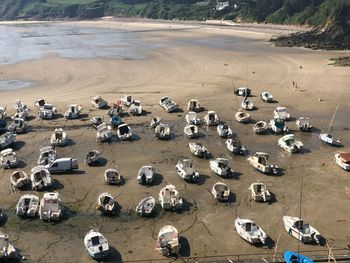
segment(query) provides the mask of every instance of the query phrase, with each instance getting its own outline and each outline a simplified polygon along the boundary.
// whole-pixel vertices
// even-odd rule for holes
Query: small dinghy
[[[230,176],[233,172],[231,168],[228,165],[228,159],[222,158],[218,158],[214,160],[210,160],[210,169],[216,174],[222,177],[226,177]]]
[[[98,260],[102,260],[108,256],[110,251],[107,239],[100,233],[94,230],[91,230],[85,235],[84,240],[84,244],[88,252],[88,253],[93,259]]]
[[[3,134],[0,137],[0,149],[4,149],[9,146],[13,143],[15,142],[16,138],[16,134],[15,134],[11,132],[7,132]]]
[[[229,124],[223,123],[225,124],[221,124],[217,126],[217,132],[219,136],[225,138],[229,138],[233,136],[233,132],[232,129],[227,125]]]
[[[241,123],[249,123],[251,120],[250,114],[247,113],[242,111],[238,111],[237,113],[236,111],[235,118],[236,120]]]
[[[347,171],[349,171],[350,169],[350,153],[346,152],[342,152],[340,153],[336,153],[335,156],[335,160],[336,164],[340,166],[343,169]]]
[[[9,240],[9,239],[8,235],[4,234],[5,233],[0,232],[0,260],[4,260],[5,262],[18,259],[18,254],[15,248],[11,243]]]
[[[138,215],[143,216],[152,216],[154,211],[156,202],[154,197],[150,196],[151,197],[146,197],[142,199],[136,207],[135,211]]]
[[[286,107],[276,107],[276,108],[273,113],[273,115],[275,119],[278,118],[285,119],[283,120],[287,121],[289,120],[291,116],[290,115],[287,111]]]
[[[300,241],[304,243],[315,243],[315,241],[318,245],[320,243],[321,235],[317,230],[308,224],[304,223],[303,219],[301,219],[297,217],[287,216],[283,216],[283,221],[285,228],[288,233],[289,234]]]
[[[189,143],[189,147],[191,152],[192,153],[196,156],[200,158],[204,158],[205,159],[210,158],[210,154],[206,148],[200,143],[196,142],[194,143]]]
[[[13,118],[13,122],[9,125],[8,130],[11,132],[18,134],[23,133],[27,130],[28,126],[26,121],[22,118],[15,117],[17,118]]]
[[[294,134],[289,134],[282,137],[278,140],[278,145],[285,150],[290,153],[295,153],[300,152],[303,147],[303,143],[300,141],[296,140]]]
[[[275,118],[271,120],[269,124],[273,132],[277,134],[286,133],[290,130],[288,128],[285,124],[285,119],[281,118]]]
[[[110,214],[112,215],[116,214],[117,210],[117,203],[111,194],[110,194],[106,192],[99,195],[97,201],[97,205],[96,209],[102,212],[102,214],[106,214],[106,215]]]
[[[91,120],[90,120],[92,124],[95,129],[101,124],[103,123],[103,118],[99,116],[94,116],[94,118],[93,116]]]
[[[253,245],[260,244],[266,244],[267,236],[265,232],[253,221],[249,219],[242,219],[238,217],[237,217],[235,221],[235,228],[238,234],[245,240]]]
[[[191,159],[182,159],[178,161],[175,167],[178,174],[181,178],[188,182],[198,182],[199,178],[199,173],[196,171],[195,166]]]
[[[202,111],[203,108],[201,106],[198,100],[196,99],[192,99],[188,102],[187,109],[189,111],[198,112]]]
[[[310,119],[309,117],[301,116],[300,118],[296,120],[296,125],[299,131],[306,132],[311,132],[312,128],[312,124]]]
[[[105,108],[109,105],[108,104],[106,100],[105,100],[100,96],[96,96],[92,98],[91,102],[93,107],[100,109]]]
[[[285,258],[286,263],[314,263],[314,261],[308,257],[299,253],[291,251],[285,251],[284,256],[284,260]]]
[[[252,156],[248,157],[247,161],[248,161],[250,165],[251,165],[257,170],[265,174],[277,174],[278,170],[278,167],[275,165],[271,164],[270,165],[268,161],[269,159],[269,154],[262,152],[257,152]]]
[[[0,152],[0,167],[7,169],[13,168],[17,166],[18,162],[16,153],[10,148],[9,148]]]
[[[212,188],[212,193],[215,199],[219,200],[220,201],[228,201],[230,194],[230,190],[225,183],[221,182],[216,182]]]
[[[168,124],[162,123],[160,123],[160,124],[156,126],[155,131],[155,137],[157,137],[159,139],[166,140],[170,138],[171,134],[171,130]]]
[[[96,165],[99,161],[100,159],[100,155],[99,151],[95,150],[93,150],[88,152],[85,158],[85,163],[90,166]]]
[[[106,124],[107,123],[103,123],[96,127],[97,131],[96,136],[96,141],[101,143],[102,142],[110,141],[112,138],[112,130],[111,126]]]
[[[262,134],[266,132],[268,128],[268,126],[267,122],[263,121],[259,121],[253,125],[253,129],[256,134]]]
[[[34,217],[37,215],[39,207],[39,200],[38,196],[30,194],[24,194],[26,195],[22,195],[19,200],[16,207],[16,212],[17,216],[24,217]]]
[[[230,138],[232,139],[227,139],[225,143],[228,150],[234,154],[237,155],[245,155],[246,151],[247,151],[245,147],[241,144],[240,140],[236,138]]]
[[[117,131],[118,138],[121,140],[130,140],[132,138],[132,134],[131,129],[127,124],[122,124],[118,126]]]
[[[125,96],[120,99],[120,100],[123,106],[128,107],[130,107],[135,101],[133,97],[131,96],[133,95],[123,95]]]
[[[180,250],[179,235],[177,230],[174,226],[168,225],[166,226],[165,226],[159,231],[157,240],[156,245],[156,251],[160,254],[164,256],[167,256],[178,255]]]
[[[263,91],[260,96],[261,100],[264,102],[265,102],[269,103],[274,101],[274,99],[271,93],[264,91]]]
[[[79,105],[75,104],[71,104],[66,112],[65,111],[64,117],[67,119],[75,119],[79,118],[81,113],[82,107]]]
[[[21,188],[23,187],[30,182],[30,179],[29,179],[27,174],[23,171],[21,171],[17,170],[12,173],[10,179],[12,186],[16,188]]]
[[[65,131],[61,128],[56,128],[54,132],[51,137],[50,142],[51,145],[54,146],[65,146],[67,143],[67,135]]]
[[[162,119],[160,117],[156,116],[157,117],[153,117],[150,122],[150,127],[153,128],[154,128],[161,123]]]
[[[112,116],[110,119],[110,124],[113,129],[117,128],[119,125],[123,124],[123,121],[121,117],[117,116]]]
[[[338,147],[342,146],[341,141],[340,139],[334,137],[330,134],[326,133],[320,133],[319,138],[321,141],[328,145]]]
[[[121,117],[123,115],[124,111],[123,106],[121,101],[117,101],[117,103],[113,103],[112,108],[107,112],[108,116],[113,117],[113,116],[117,116]]]
[[[16,99],[14,103],[14,107],[16,111],[16,112],[13,116],[13,118],[23,118],[24,120],[28,119],[29,115],[29,109],[28,109],[26,104],[24,104],[20,99]]]
[[[139,184],[145,185],[149,185],[153,183],[155,174],[155,168],[152,166],[142,166],[139,170],[137,177],[137,182],[138,180]]]
[[[199,130],[197,126],[195,125],[186,125],[184,128],[184,133],[187,137],[191,139],[194,138],[198,137],[199,133]]]
[[[39,215],[41,220],[46,221],[58,221],[61,219],[63,210],[63,205],[58,192],[46,192],[40,202],[39,211]]]
[[[40,153],[37,164],[40,165],[47,165],[53,163],[57,158],[57,154],[53,147],[51,146],[46,146],[41,148],[40,149]]]
[[[42,190],[42,189],[50,187],[52,184],[52,180],[50,172],[42,166],[36,166],[38,167],[34,167],[31,171],[31,177],[30,177],[32,184],[32,189],[35,190]]]
[[[159,201],[163,209],[167,210],[171,210],[173,211],[182,209],[183,201],[179,193],[176,189],[174,185],[168,184],[170,185],[167,185],[160,190],[159,197]]]
[[[186,114],[185,119],[187,124],[189,125],[193,124],[194,125],[200,125],[200,120],[197,116],[196,112],[192,111],[190,111]]]
[[[117,185],[121,183],[121,176],[119,172],[116,168],[109,168],[111,169],[107,169],[104,173],[104,179],[107,184],[113,185]]]
[[[142,115],[143,111],[143,108],[140,101],[139,100],[135,100],[130,106],[129,108],[129,112],[131,115],[138,116]]]
[[[256,182],[251,184],[249,188],[249,189],[251,192],[253,200],[257,202],[267,202],[271,200],[271,195],[265,184],[262,183],[258,181]]]
[[[40,118],[44,120],[49,120],[54,118],[57,113],[57,111],[55,107],[51,104],[44,104],[43,106],[39,107],[39,113],[38,111],[39,118]]]
[[[249,97],[251,94],[251,89],[247,87],[240,87],[236,89],[234,89],[234,93],[235,95],[240,96]]]
[[[254,108],[254,103],[251,101],[244,99],[246,100],[242,101],[241,106],[242,109],[249,110],[253,110]]]
[[[217,126],[220,122],[220,120],[218,116],[215,111],[208,111],[204,118],[204,123],[209,126]]]
[[[178,108],[178,106],[175,101],[171,100],[168,96],[165,96],[160,99],[159,104],[163,109],[169,113],[176,111]]]

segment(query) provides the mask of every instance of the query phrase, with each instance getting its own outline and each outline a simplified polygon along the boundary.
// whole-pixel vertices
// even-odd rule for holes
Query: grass
[[[344,56],[342,57],[333,58],[329,59],[333,62],[329,65],[349,67],[350,65],[350,56]]]

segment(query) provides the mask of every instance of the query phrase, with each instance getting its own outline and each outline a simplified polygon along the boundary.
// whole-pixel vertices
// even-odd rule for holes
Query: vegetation
[[[350,56],[342,56],[344,57],[331,58],[330,60],[332,61],[331,65],[338,66],[345,66],[350,67]]]

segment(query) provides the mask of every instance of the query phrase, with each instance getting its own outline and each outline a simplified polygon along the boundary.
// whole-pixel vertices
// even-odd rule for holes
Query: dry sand
[[[342,53],[289,48],[274,48],[267,42],[272,32],[257,31],[210,26],[136,22],[73,22],[77,28],[90,27],[115,28],[133,32],[149,43],[162,44],[159,48],[145,51],[146,59],[72,59],[50,54],[41,58],[0,66],[1,80],[16,79],[35,82],[33,87],[15,91],[0,91],[0,105],[7,105],[9,113],[13,113],[12,102],[19,97],[32,109],[31,115],[37,116],[32,103],[40,96],[55,104],[62,115],[70,103],[83,104],[85,117],[71,122],[61,118],[50,121],[34,119],[29,122],[34,131],[17,136],[16,151],[27,173],[36,163],[39,148],[46,144],[55,127],[64,127],[74,144],[58,149],[59,156],[79,158],[80,174],[55,175],[55,189],[59,192],[66,207],[67,215],[59,224],[43,223],[39,219],[25,220],[15,217],[14,208],[22,192],[10,189],[9,170],[0,170],[0,205],[8,212],[9,220],[2,230],[10,235],[14,243],[31,262],[91,262],[83,245],[83,236],[92,227],[99,229],[107,238],[114,251],[110,261],[163,258],[154,251],[156,234],[163,225],[172,224],[180,231],[184,248],[182,255],[195,257],[212,255],[274,252],[270,248],[253,247],[239,237],[234,228],[234,219],[238,216],[255,220],[275,242],[281,234],[277,250],[281,253],[286,249],[297,249],[297,241],[289,236],[283,228],[282,215],[299,215],[300,174],[304,175],[304,194],[301,216],[332,242],[334,248],[343,248],[350,245],[349,174],[335,165],[332,157],[338,149],[322,145],[318,139],[317,129],[327,129],[337,103],[341,104],[334,122],[334,133],[343,139],[344,151],[349,150],[350,77],[349,69],[330,66],[328,59]],[[223,179],[211,173],[208,161],[191,156],[187,145],[189,140],[183,137],[184,118],[187,101],[196,97],[206,109],[215,110],[221,119],[229,123],[251,154],[258,150],[271,153],[271,161],[284,169],[284,175],[277,177],[260,174],[247,164],[245,157],[231,155],[225,148],[225,140],[218,137],[215,129],[202,126],[200,130],[207,135],[200,139],[215,157],[229,157],[230,166],[240,175],[233,179]],[[269,120],[276,105],[286,106],[294,118],[306,114],[311,117],[316,131],[310,134],[295,133],[307,149],[302,154],[290,155],[277,147],[278,135],[253,135],[252,124],[244,125],[233,120],[238,105],[231,87],[244,85],[246,81],[252,89],[257,110],[251,113],[255,120]],[[124,118],[136,136],[133,142],[95,143],[96,131],[89,126],[89,119],[95,115],[103,115],[107,121],[106,110],[93,109],[90,104],[91,97],[98,94],[112,103],[127,93],[142,101],[146,116]],[[159,190],[168,183],[174,184],[186,201],[183,213],[161,212],[154,218],[146,219],[137,217],[133,211],[139,200],[148,195],[158,198]],[[192,157],[204,179],[200,185],[184,183],[177,174],[174,166],[181,156]],[[98,194],[106,191],[115,196],[121,207],[120,216],[113,218],[103,217],[95,209]],[[276,197],[276,202],[269,205],[252,202],[247,187],[257,179],[265,183]],[[159,141],[153,137],[153,131],[148,126],[151,116],[160,115],[173,128],[174,138],[169,141]],[[136,182],[138,168],[153,162],[161,177],[153,187],[143,187]],[[225,181],[234,194],[233,202],[226,204],[215,202],[209,190],[216,181]],[[103,174],[105,169],[112,166],[115,161],[126,183],[119,187],[104,185]],[[97,148],[108,162],[104,167],[88,167],[83,162],[85,153]],[[167,114],[158,105],[159,98],[167,94],[178,103],[184,112]],[[258,96],[264,90],[270,91],[278,101],[277,105],[261,103]],[[319,246],[301,245],[302,250],[318,250]],[[293,90],[292,81],[297,81],[299,88]],[[295,129],[295,121],[288,123],[290,129]],[[56,23],[57,27],[73,23]]]

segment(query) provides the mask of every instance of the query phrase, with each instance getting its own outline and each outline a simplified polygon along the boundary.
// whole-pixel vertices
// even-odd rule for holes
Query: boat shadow
[[[270,205],[271,205],[277,202],[277,199],[275,194],[271,192],[270,191],[271,199],[267,202],[269,206]]]
[[[183,203],[182,208],[182,209],[176,212],[180,213],[185,212],[189,212],[193,206],[193,204],[194,203],[190,202],[184,198],[182,198]]]
[[[206,184],[205,183],[209,178],[211,178],[211,177],[205,174],[200,174],[197,184],[200,185]]]
[[[102,167],[106,165],[108,161],[107,160],[106,158],[100,157],[98,160],[93,163],[90,163],[92,164],[87,166],[94,167]]]
[[[16,142],[12,143],[12,149],[15,151],[17,151],[24,147],[26,144],[24,141],[14,141]]]
[[[103,262],[109,262],[118,263],[122,263],[123,261],[121,253],[112,246],[109,246],[109,254],[105,259],[104,257]]]
[[[179,254],[180,257],[189,257],[191,254],[191,250],[189,242],[187,238],[183,236],[180,236],[179,238],[179,242],[181,246],[181,248]]]
[[[155,173],[154,176],[154,178],[151,186],[156,186],[160,185],[163,181],[163,176],[161,174],[157,173]]]
[[[235,180],[239,180],[240,178],[243,174],[241,172],[235,171],[231,171],[231,172],[227,177],[223,177],[224,179]]]
[[[53,179],[52,181],[52,185],[48,188],[53,191],[60,190],[64,188],[64,185],[57,180],[58,179]],[[43,189],[43,191],[45,191],[48,189]]]
[[[16,169],[19,169],[24,168],[28,165],[27,164],[25,161],[21,160],[20,159],[17,163]]]

